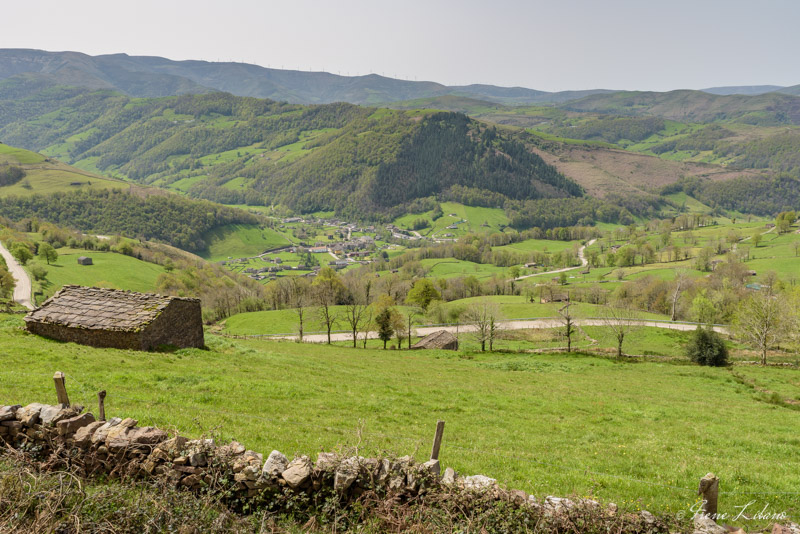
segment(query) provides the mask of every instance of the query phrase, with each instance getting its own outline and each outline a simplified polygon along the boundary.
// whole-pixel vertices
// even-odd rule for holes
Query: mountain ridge
[[[448,86],[436,82],[400,80],[373,74],[358,76],[343,76],[325,72],[310,72],[268,68],[253,64],[194,60],[175,61],[156,56],[132,56],[122,53],[93,56],[77,52],[53,52],[31,49],[0,49],[0,81],[16,76],[33,73],[48,76],[54,83],[96,89],[112,89],[134,97],[156,97],[190,93],[229,92],[237,96],[246,96],[305,104],[328,103],[343,101],[356,104],[371,105],[451,94],[470,96],[504,104],[556,103],[597,93],[612,92],[604,89],[577,91],[549,92],[519,87],[505,87],[483,84]]]

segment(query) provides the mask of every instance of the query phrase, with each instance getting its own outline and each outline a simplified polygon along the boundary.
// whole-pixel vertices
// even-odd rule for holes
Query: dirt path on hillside
[[[13,294],[13,300],[23,306],[30,310],[34,309],[32,298],[32,286],[31,281],[27,273],[6,248],[0,242],[0,254],[4,259],[16,283]]]

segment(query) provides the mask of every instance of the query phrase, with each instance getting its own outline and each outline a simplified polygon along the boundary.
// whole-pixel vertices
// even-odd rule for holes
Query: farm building
[[[441,331],[434,332],[424,337],[411,347],[411,349],[430,349],[453,350],[458,350],[458,340],[453,334],[445,330],[439,330]]]
[[[83,256],[81,256],[77,259],[77,263],[80,265],[93,265],[93,263],[92,258]]]
[[[25,318],[26,327],[29,332],[54,339],[93,346],[140,350],[152,350],[161,345],[203,348],[204,342],[200,301],[196,299],[175,297],[116,290],[66,285],[38,308],[30,312]]]

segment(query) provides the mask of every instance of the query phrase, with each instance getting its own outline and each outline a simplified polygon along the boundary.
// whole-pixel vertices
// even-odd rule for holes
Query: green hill
[[[40,265],[47,270],[47,279],[41,283],[42,295],[36,299],[41,300],[49,297],[64,285],[71,284],[105,287],[142,292],[156,292],[158,275],[165,272],[162,266],[146,262],[130,256],[111,252],[76,250],[64,248],[58,250],[59,256],[57,261],[49,265],[37,258],[29,266]],[[80,256],[90,256],[94,264],[89,266],[79,265],[76,260]]]
[[[203,239],[207,245],[205,251],[201,252],[201,256],[210,261],[218,261],[232,258],[251,257],[260,254],[266,250],[287,246],[291,244],[287,237],[273,229],[260,227],[256,225],[237,225],[221,226],[210,230],[203,235]]]
[[[190,251],[201,251],[207,249],[209,243],[204,240],[205,234],[223,226],[240,224],[255,225],[260,222],[258,217],[243,210],[172,194],[162,190],[138,186],[118,179],[104,177],[72,167],[40,154],[0,143],[0,214],[13,221],[35,218],[82,231],[103,234],[118,234],[130,237],[157,240]]]
[[[83,168],[175,190],[225,204],[284,205],[301,212],[332,211],[348,217],[392,218],[408,211],[410,203],[461,186],[497,194],[504,199],[520,200],[581,196],[582,189],[530,151],[512,132],[500,131],[459,114],[414,110],[400,111],[359,107],[346,104],[302,106],[217,93],[157,99],[133,99],[109,92],[68,95],[41,91],[35,105],[30,99],[10,99],[5,115],[0,114],[0,135],[10,143],[33,148]]]
[[[0,143],[0,198],[12,195],[23,196],[38,194],[60,193],[79,190],[126,189],[131,186],[120,180],[103,177],[70,166],[33,152]]]

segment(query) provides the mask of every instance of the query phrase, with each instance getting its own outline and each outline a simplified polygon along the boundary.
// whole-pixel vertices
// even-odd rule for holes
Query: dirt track
[[[0,255],[2,255],[10,271],[16,282],[13,295],[13,300],[31,310],[35,308],[31,299],[32,287],[30,278],[22,267],[5,247],[0,242]]]
[[[502,321],[499,327],[504,330],[543,329],[557,328],[562,325],[558,318],[547,318],[543,319]],[[418,327],[413,329],[417,336],[424,336],[437,331],[446,330],[455,333],[475,332],[475,325],[449,326]],[[685,331],[697,329],[697,324],[687,323],[678,323],[642,320],[635,323],[639,326],[643,326]],[[323,343],[327,341],[327,334],[310,334],[303,337],[304,342]],[[600,319],[582,319],[575,322],[580,326],[604,326],[604,321]],[[331,333],[331,341],[352,341],[352,333]],[[724,326],[715,326],[714,330],[725,335],[728,331]],[[297,336],[278,336],[271,339],[295,340]],[[368,332],[368,339],[374,339],[378,337],[377,332]],[[363,333],[359,333],[359,339],[363,339]]]

